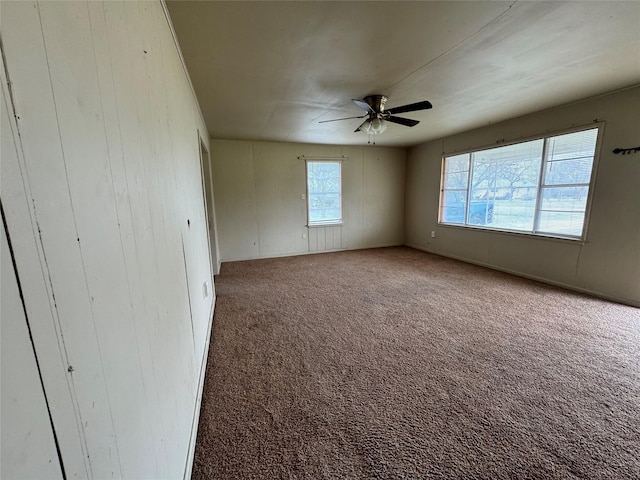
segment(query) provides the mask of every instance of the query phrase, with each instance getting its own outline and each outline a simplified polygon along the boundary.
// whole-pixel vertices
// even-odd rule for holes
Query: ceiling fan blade
[[[427,100],[415,103],[397,107],[390,108],[385,110],[386,113],[396,114],[397,113],[403,113],[421,110],[432,109],[432,104]]]
[[[365,131],[361,128],[369,122],[369,119],[366,119],[355,131],[354,129],[354,133],[356,132],[363,131]]]
[[[363,115],[361,116],[347,117],[343,118],[326,120],[322,121],[319,121],[319,123],[324,123],[336,121],[351,119],[362,118],[366,117],[368,115]]]
[[[387,121],[398,124],[410,127],[416,126],[419,122],[420,121],[394,116],[390,116],[383,118]]]
[[[370,113],[376,113],[374,109],[367,103],[363,100],[353,99],[352,101],[362,109]]]

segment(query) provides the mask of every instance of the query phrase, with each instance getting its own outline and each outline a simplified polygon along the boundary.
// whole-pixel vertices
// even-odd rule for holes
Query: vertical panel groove
[[[82,269],[84,286],[87,297],[91,299],[91,292],[87,275],[86,260],[82,250],[82,244],[79,237],[76,212],[69,177],[69,172],[67,162],[67,156],[65,152],[65,144],[60,127],[61,123],[54,85],[49,58],[49,53],[41,13],[40,5],[38,2],[38,11],[42,32],[45,55],[55,114],[57,121],[57,127],[68,194],[76,237],[78,238],[78,248]],[[112,403],[108,387],[106,383],[106,373],[104,363],[104,359],[100,343],[93,304],[93,302],[88,302],[93,331],[97,340],[96,343],[106,398],[107,400],[108,412],[111,423],[111,428],[114,432],[115,427]],[[118,438],[114,434],[114,446],[116,450],[116,455],[120,476],[123,476],[118,443]]]
[[[57,432],[53,421],[47,393],[43,381],[39,358],[34,343],[31,326],[25,300],[20,277],[16,263],[14,251],[10,232],[7,223],[3,204],[0,198],[0,215],[7,240],[7,244],[11,259],[13,272],[16,280],[20,301],[25,319],[30,343],[34,357],[40,385],[43,395],[49,422],[53,437],[59,464],[63,480],[67,479],[64,463],[62,456]]]

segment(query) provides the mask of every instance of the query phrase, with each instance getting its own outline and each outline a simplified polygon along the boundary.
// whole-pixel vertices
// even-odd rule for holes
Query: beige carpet
[[[402,247],[241,262],[224,263],[216,280],[217,304],[196,449],[193,479],[417,479],[423,478],[640,479],[640,310],[603,301],[509,275]]]

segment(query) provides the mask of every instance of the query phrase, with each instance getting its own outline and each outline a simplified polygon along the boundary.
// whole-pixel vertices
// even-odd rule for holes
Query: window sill
[[[547,234],[524,232],[512,230],[506,230],[481,226],[477,226],[463,225],[442,223],[438,222],[438,227],[452,228],[458,230],[470,230],[511,236],[524,237],[535,239],[561,242],[565,243],[583,245],[587,243],[587,239],[576,237],[568,237],[558,236],[551,234]]]
[[[325,227],[332,226],[342,226],[344,222],[341,221],[337,222],[333,222],[315,223],[307,224],[306,227],[309,228]]]

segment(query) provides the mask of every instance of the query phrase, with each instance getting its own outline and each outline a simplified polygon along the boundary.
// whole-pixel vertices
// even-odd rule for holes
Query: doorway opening
[[[200,157],[203,191],[203,199],[205,208],[207,223],[207,228],[209,247],[209,253],[212,275],[218,275],[220,265],[219,258],[219,252],[217,238],[217,231],[215,217],[214,201],[212,183],[211,168],[209,152],[201,138],[200,141]]]

